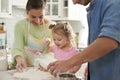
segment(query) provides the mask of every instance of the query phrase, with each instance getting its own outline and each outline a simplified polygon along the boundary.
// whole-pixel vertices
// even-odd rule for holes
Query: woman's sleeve
[[[25,58],[25,53],[24,49],[25,43],[25,38],[24,34],[25,36],[24,32],[25,33],[23,29],[24,29],[23,26],[24,28],[23,24],[19,23],[18,22],[15,26],[14,35],[14,40],[12,50],[12,55],[14,59],[17,55],[23,56],[21,57]]]

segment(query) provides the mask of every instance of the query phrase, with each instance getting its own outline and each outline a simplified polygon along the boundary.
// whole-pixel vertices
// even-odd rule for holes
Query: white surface
[[[35,80],[55,80],[55,78],[48,72],[41,71],[35,68],[31,68],[27,70],[25,70],[22,72],[21,73],[19,72],[14,73],[13,77],[21,79]]]
[[[6,71],[7,69],[7,63],[6,52],[3,51],[5,50],[0,50],[0,71]]]
[[[52,62],[56,61],[56,59],[54,57],[53,53],[45,53],[47,54],[42,54],[37,58],[36,58],[34,62],[34,66],[36,66],[36,67],[40,65],[45,69],[47,69],[47,66]]]
[[[35,68],[30,68],[32,69],[28,69],[28,71],[24,71],[23,73],[19,73],[14,70],[6,71],[0,71],[0,80],[26,80],[24,79],[23,78],[25,78],[29,77],[29,79],[27,80],[58,80],[56,79],[48,72],[37,71]],[[82,76],[82,80],[84,80],[83,75],[84,75],[83,72],[84,74],[84,69],[86,66],[86,64],[83,64],[79,71],[76,73],[77,77],[81,78]],[[18,78],[17,78],[16,79],[12,77],[23,77],[22,78],[22,79]],[[37,76],[38,79],[36,79]],[[26,74],[27,72],[27,76]]]
[[[0,33],[0,39],[5,39],[6,36],[5,35],[7,34],[3,33]]]
[[[85,80],[84,74],[86,66],[87,66],[87,63],[83,63],[85,64],[82,64],[80,69],[77,71],[75,75],[77,75],[75,76],[82,79],[80,80]]]
[[[7,69],[7,62],[6,58],[4,58],[0,57],[0,71],[6,71]]]
[[[6,71],[0,71],[0,80],[15,80],[11,77],[13,76]]]
[[[16,72],[16,70],[2,71],[0,71],[0,80],[58,80],[48,72],[44,72],[36,69],[37,68],[30,67],[26,69],[22,72]]]

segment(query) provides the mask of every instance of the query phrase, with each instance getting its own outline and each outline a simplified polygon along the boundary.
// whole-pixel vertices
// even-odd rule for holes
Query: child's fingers
[[[39,69],[42,71],[46,71],[44,72],[48,71],[39,64]]]

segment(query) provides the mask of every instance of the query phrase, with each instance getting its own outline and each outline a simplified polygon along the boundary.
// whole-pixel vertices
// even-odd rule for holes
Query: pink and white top
[[[55,45],[53,46],[52,47],[52,52],[54,53],[54,57],[59,60],[67,59],[73,56],[74,55],[79,53],[79,50],[74,47],[73,47],[68,50],[63,50],[58,47]]]

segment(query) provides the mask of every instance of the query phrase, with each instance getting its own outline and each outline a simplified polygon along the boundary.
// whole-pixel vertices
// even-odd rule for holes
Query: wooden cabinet
[[[6,18],[11,17],[12,13],[12,0],[0,0],[0,17]]]

